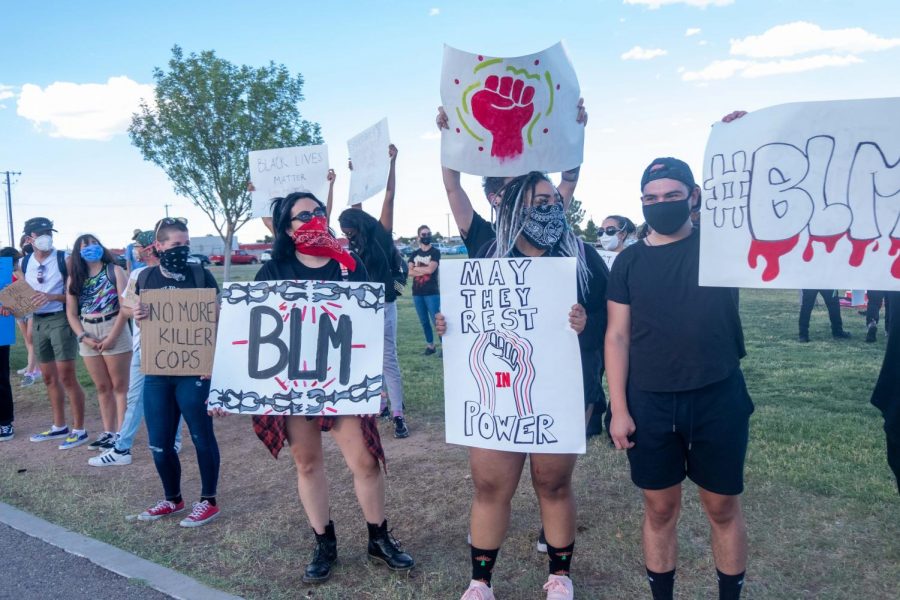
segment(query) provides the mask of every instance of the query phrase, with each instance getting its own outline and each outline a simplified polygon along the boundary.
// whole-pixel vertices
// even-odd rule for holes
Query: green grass
[[[412,437],[394,441],[387,426],[382,428],[388,459],[387,498],[390,524],[419,563],[410,576],[391,575],[365,563],[365,530],[346,469],[330,440],[326,445],[333,517],[337,524],[341,560],[331,583],[318,587],[304,586],[299,580],[313,543],[297,497],[294,468],[288,456],[274,462],[240,416],[216,422],[223,457],[220,499],[225,515],[215,524],[196,531],[181,530],[174,522],[128,523],[123,516],[141,509],[159,494],[159,484],[141,436],[136,446],[134,465],[121,469],[92,469],[86,466],[88,452],[63,453],[27,442],[28,426],[45,425],[49,413],[41,386],[16,395],[20,438],[0,447],[0,498],[43,517],[177,569],[230,592],[250,598],[457,598],[468,581],[467,525],[471,488],[465,449],[443,444],[443,374],[439,358],[422,356],[424,339],[409,298],[400,298],[400,352]],[[883,356],[884,342],[864,344],[863,316],[844,308],[845,325],[855,336],[849,341],[832,341],[824,309],[814,311],[810,344],[796,343],[797,292],[744,291],[740,297],[748,354],[742,365],[757,410],[752,418],[744,502],[751,542],[746,598],[794,599],[897,598],[900,573],[900,507],[897,490],[885,460],[880,415],[868,402]],[[576,469],[579,532],[573,574],[580,598],[647,598],[640,547],[641,496],[629,481],[626,457],[594,437]],[[546,576],[546,560],[532,549],[538,523],[535,496],[525,475],[515,498],[510,533],[495,570],[497,595],[505,599],[543,598],[539,588]],[[678,598],[714,598],[715,583],[706,523],[692,486],[687,484],[680,532]],[[199,487],[192,450],[183,452],[185,492]],[[255,268],[235,267],[232,279],[251,279]],[[22,346],[13,349],[13,368],[23,365]],[[96,400],[90,398],[88,425],[97,421]],[[90,383],[82,368],[81,381]]]

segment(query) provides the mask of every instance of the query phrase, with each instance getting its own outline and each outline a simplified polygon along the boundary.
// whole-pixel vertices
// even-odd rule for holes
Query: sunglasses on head
[[[615,235],[623,230],[623,228],[618,228],[613,226],[609,226],[605,228],[603,228],[599,231],[604,234],[610,236]]]
[[[179,217],[166,217],[158,221],[154,230],[157,235],[161,227],[167,226],[174,225],[178,223],[182,224],[186,226],[188,222],[187,218]]]
[[[302,211],[295,215],[296,216],[291,217],[291,221],[297,220],[302,223],[307,223],[315,217],[325,217],[326,213],[325,209],[321,207],[317,207],[312,211]]]

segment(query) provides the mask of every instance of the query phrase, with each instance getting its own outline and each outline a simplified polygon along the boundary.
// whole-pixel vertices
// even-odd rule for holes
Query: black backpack
[[[65,253],[59,250],[55,250],[56,254],[58,269],[62,276],[64,283],[68,276],[68,274]],[[23,274],[27,272],[27,267],[33,254],[26,254],[23,259],[21,267]]]

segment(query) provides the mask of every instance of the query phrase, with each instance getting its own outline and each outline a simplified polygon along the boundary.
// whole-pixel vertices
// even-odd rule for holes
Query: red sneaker
[[[166,516],[182,512],[185,508],[183,500],[177,504],[167,500],[160,500],[157,504],[138,515],[138,519],[144,521],[154,521]]]
[[[193,503],[193,508],[189,516],[182,520],[179,524],[183,527],[196,527],[204,525],[218,517],[220,513],[218,507],[210,504],[206,500]]]

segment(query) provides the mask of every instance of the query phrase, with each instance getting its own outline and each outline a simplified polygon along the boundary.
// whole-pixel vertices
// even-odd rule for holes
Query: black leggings
[[[799,319],[799,331],[800,335],[808,336],[811,315],[816,299],[817,295],[821,294],[824,300],[829,316],[831,323],[832,334],[835,335],[843,332],[842,320],[840,309],[839,299],[835,290],[812,290],[804,289],[802,292],[802,298]]]
[[[10,367],[9,363],[10,353],[10,346],[0,346],[0,426],[10,425],[14,419],[13,398],[10,380]]]
[[[868,290],[867,295],[866,324],[868,325],[873,323],[877,325],[879,321],[879,315],[882,304],[885,306],[885,330],[889,330],[889,314],[888,297],[886,291]]]

